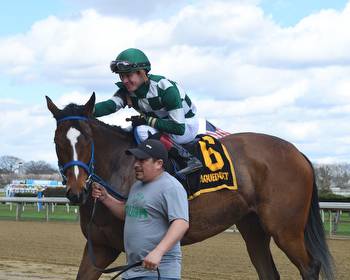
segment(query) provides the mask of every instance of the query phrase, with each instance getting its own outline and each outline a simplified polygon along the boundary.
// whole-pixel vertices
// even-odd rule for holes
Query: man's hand
[[[126,121],[131,121],[132,123],[132,127],[136,127],[142,125],[146,125],[147,123],[146,119],[145,118],[145,117],[138,115],[140,116],[131,116],[131,118],[126,118]]]
[[[99,183],[93,182],[92,185],[92,197],[95,199],[99,199],[101,202],[105,200],[108,196],[109,195],[105,188],[101,185]]]
[[[189,225],[188,221],[180,218],[172,221],[170,226],[167,232],[159,244],[144,258],[143,265],[146,269],[150,269],[155,270],[160,264],[160,262],[164,254],[172,248],[184,235],[188,229]]]
[[[144,259],[143,264],[142,264],[144,268],[151,270],[156,270],[157,267],[159,267],[161,259],[162,259],[163,254],[159,251],[156,249],[155,249],[149,253]]]
[[[123,201],[118,200],[108,193],[107,191],[101,184],[94,182],[92,185],[92,198],[97,199],[103,203],[113,214],[114,215],[120,219],[123,220],[125,219],[125,202]]]

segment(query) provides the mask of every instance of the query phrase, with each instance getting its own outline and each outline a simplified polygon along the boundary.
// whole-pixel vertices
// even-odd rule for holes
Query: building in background
[[[62,183],[60,181],[50,180],[25,179],[23,180],[14,180],[8,185],[4,188],[6,198],[7,197],[11,197],[15,196],[16,193],[31,193],[35,195],[49,187],[52,188],[59,187],[63,187]]]

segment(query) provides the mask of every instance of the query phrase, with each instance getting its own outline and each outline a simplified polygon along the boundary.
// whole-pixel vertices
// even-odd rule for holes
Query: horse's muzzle
[[[73,193],[71,189],[68,189],[67,193],[66,191],[66,196],[73,205],[83,205],[87,201],[88,195],[88,190],[85,188],[83,188],[83,189],[80,193],[76,194]]]

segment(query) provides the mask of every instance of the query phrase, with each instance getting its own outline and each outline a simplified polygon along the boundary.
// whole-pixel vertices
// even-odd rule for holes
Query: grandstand
[[[62,183],[60,181],[48,180],[26,179],[22,180],[14,180],[4,188],[5,196],[8,197],[12,197],[19,193],[31,193],[35,195],[49,187],[52,188],[59,187],[63,187]]]

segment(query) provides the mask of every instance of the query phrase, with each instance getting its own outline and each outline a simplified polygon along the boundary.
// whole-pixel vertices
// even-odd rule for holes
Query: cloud
[[[3,120],[0,124],[1,138],[0,136],[1,155],[13,155],[28,161],[29,160],[46,160],[51,162],[55,162],[55,158],[53,142],[53,135],[49,133],[54,131],[54,121],[47,112],[44,107],[43,104],[32,107],[28,107],[24,104],[16,104],[15,108],[12,107],[2,108],[2,112]]]
[[[342,12],[329,9],[308,16],[301,20],[296,26],[289,28],[281,28],[273,30],[269,36],[265,36],[255,47],[247,50],[247,56],[249,61],[262,65],[279,68],[296,68],[323,67],[339,65],[340,66],[349,66],[350,60],[350,56],[348,50],[350,46],[350,36],[347,31],[347,27],[350,23],[350,3],[348,3]]]
[[[281,89],[271,94],[262,96],[257,96],[249,97],[245,99],[237,101],[230,101],[226,100],[218,101],[214,99],[198,100],[198,104],[201,112],[209,117],[213,116],[217,116],[217,110],[214,108],[224,108],[228,109],[224,111],[220,111],[220,117],[223,118],[233,116],[257,115],[268,114],[275,114],[279,110],[286,107],[294,105],[294,104],[298,98],[307,92],[307,82],[303,82],[298,84],[292,85],[289,88]]]
[[[100,13],[104,15],[111,16],[116,16],[132,18],[138,18],[142,17],[147,19],[162,16],[166,16],[171,12],[175,11],[187,2],[184,0],[180,0],[176,1],[168,0],[159,1],[155,0],[150,0],[146,1],[140,0],[129,1],[129,2],[118,0],[102,0],[98,1],[90,0],[76,0],[74,1],[67,1],[67,4],[78,7],[80,9],[94,9]]]
[[[35,23],[26,34],[1,40],[0,49],[0,71],[18,79],[38,81],[43,80],[53,83],[81,87],[85,89],[104,91],[109,90],[115,77],[109,70],[108,64],[122,50],[128,47],[138,47],[144,49],[152,61],[154,73],[161,73],[181,82],[195,94],[202,96],[210,96],[214,91],[218,98],[241,98],[258,95],[266,95],[288,85],[301,82],[303,73],[312,76],[323,66],[341,66],[337,73],[346,76],[348,72],[347,65],[350,36],[346,30],[339,32],[339,26],[346,28],[350,11],[349,5],[341,12],[330,10],[311,15],[292,28],[282,28],[275,23],[256,5],[256,1],[201,1],[188,5],[184,5],[167,17],[154,18],[117,16],[98,12],[104,7],[116,7],[132,9],[132,5],[114,5],[108,0],[93,4],[87,0],[86,7],[97,9],[84,10],[76,18],[59,18],[52,16]],[[163,4],[154,4],[161,9]],[[304,69],[312,67],[309,72]],[[82,5],[78,0],[77,4]]]
[[[169,6],[170,1],[137,1],[129,4],[124,1],[76,1],[75,5],[85,8],[78,15],[67,18],[50,16],[33,24],[27,33],[0,38],[0,72],[16,83],[47,83],[69,88],[55,101],[60,107],[73,101],[83,105],[95,89],[99,101],[109,98],[116,89],[113,84],[118,78],[109,71],[109,63],[122,50],[129,47],[138,47],[144,50],[151,60],[153,73],[164,75],[178,82],[186,89],[197,106],[201,116],[208,118],[221,127],[232,132],[253,131],[271,134],[287,139],[317,159],[331,158],[335,153],[339,159],[350,159],[350,151],[346,148],[349,135],[350,111],[350,72],[349,59],[350,35],[346,27],[350,25],[350,3],[343,11],[325,10],[306,17],[293,27],[283,28],[276,23],[257,6],[258,1],[197,1],[190,2],[180,1]],[[19,136],[33,145],[43,140],[37,135],[41,128],[47,134],[55,128],[43,103],[38,107],[29,108],[24,104],[17,104],[10,100],[0,100],[0,108],[5,108],[6,124],[0,124],[5,129],[17,128]],[[125,117],[135,112],[124,111],[102,119],[107,122],[126,125]],[[22,145],[14,135],[5,136],[8,142]],[[16,152],[15,148],[1,140],[7,150]],[[34,160],[40,155],[30,152]]]
[[[131,39],[127,40],[128,32],[133,32],[136,28],[136,21],[118,18],[103,17],[92,10],[87,10],[82,12],[79,18],[74,20],[70,19],[61,19],[51,16],[34,24],[28,33],[14,38],[5,38],[0,41],[0,71],[4,72],[17,78],[21,76],[23,80],[44,80],[69,85],[73,84],[88,87],[92,87],[93,84],[102,85],[110,80],[111,75],[108,67],[109,63],[116,54],[116,50],[125,48],[133,43]],[[128,28],[120,28],[126,24]]]
[[[56,165],[57,160],[53,140],[56,127],[56,122],[47,108],[44,102],[35,106],[30,107],[24,103],[9,99],[0,99],[0,107],[2,111],[2,120],[0,124],[1,137],[0,138],[0,155],[13,155],[27,161],[32,160],[44,160]],[[82,105],[86,103],[90,97],[90,94],[78,92],[67,92],[61,96],[58,100],[52,100],[62,110],[66,104],[73,103]],[[137,113],[133,109],[128,109],[113,115],[101,118],[104,122],[124,127],[128,127],[130,123],[125,121],[126,118]],[[102,95],[97,97],[98,102],[104,100],[111,96]],[[16,106],[8,106],[9,104]]]
[[[188,5],[189,1],[181,0],[174,1],[170,0],[161,0],[163,1],[153,0],[144,1],[142,0],[136,0],[127,2],[122,0],[101,0],[97,1],[93,0],[66,0],[66,4],[77,8],[80,10],[93,9],[104,15],[134,18],[138,19],[142,18],[147,20],[157,18],[166,18],[181,10],[183,6]],[[226,2],[248,4],[246,3],[255,4],[260,3],[260,0],[225,0],[220,2]],[[207,0],[201,0],[202,3],[212,4],[213,1]]]

